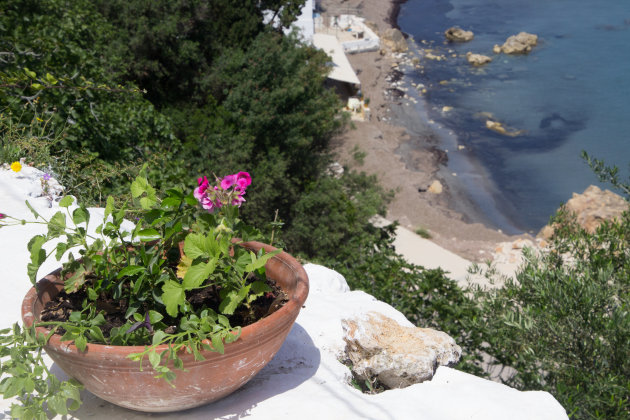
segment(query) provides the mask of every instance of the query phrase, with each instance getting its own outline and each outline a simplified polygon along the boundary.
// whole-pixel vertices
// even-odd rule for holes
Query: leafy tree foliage
[[[165,110],[170,116],[183,143],[185,159],[191,170],[201,172],[212,170],[234,171],[246,165],[254,178],[259,180],[248,193],[250,202],[243,214],[251,223],[261,226],[272,220],[276,209],[280,211],[280,217],[289,224],[295,203],[311,182],[318,178],[330,161],[328,147],[331,136],[343,127],[345,120],[337,97],[323,87],[327,58],[322,52],[300,44],[295,38],[282,36],[273,32],[263,32],[256,37],[246,51],[231,49],[216,59],[212,74],[208,79],[209,96],[204,107],[179,105]]]
[[[296,12],[304,1],[276,0],[259,1],[249,0],[116,0],[112,1],[98,1],[98,8],[111,24],[121,29],[120,40],[129,47],[125,63],[127,77],[147,90],[149,99],[159,107],[180,100],[188,101],[192,99],[203,102],[205,98],[205,78],[212,70],[213,62],[225,50],[245,50],[256,36],[267,28],[264,22],[263,12],[269,8],[277,13],[283,26],[288,27],[297,17]]]
[[[58,0],[30,1],[0,1],[0,46],[2,65],[0,73],[0,109],[13,126],[29,127],[32,121],[45,121],[49,130],[42,138],[33,139],[46,143],[47,150],[58,159],[49,159],[47,163],[55,167],[59,160],[72,160],[76,173],[86,171],[81,178],[90,173],[102,174],[109,172],[109,183],[112,187],[122,181],[121,174],[113,170],[118,162],[131,162],[135,160],[148,160],[157,143],[173,141],[172,132],[166,118],[159,114],[134,85],[119,85],[121,57],[118,53],[119,45],[116,41],[116,31],[95,9],[91,2],[84,0],[69,2]],[[93,173],[94,166],[103,169]],[[8,141],[5,135],[3,146]]]
[[[378,185],[377,178],[352,172],[345,173],[339,178],[329,176],[321,178],[311,183],[294,207],[293,224],[286,230],[287,242],[291,248],[299,250],[310,258],[316,258],[328,261],[342,253],[365,252],[355,248],[358,243],[363,245],[381,239],[382,233],[369,222],[376,213],[383,215],[385,210],[385,194]],[[348,247],[354,248],[352,251],[346,251]]]

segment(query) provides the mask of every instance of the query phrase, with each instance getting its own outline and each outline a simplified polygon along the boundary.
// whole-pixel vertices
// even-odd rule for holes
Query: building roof
[[[332,60],[330,73],[328,74],[328,78],[352,84],[360,85],[361,83],[354,71],[344,52],[343,47],[334,35],[329,35],[318,33],[313,34],[313,45],[317,48],[322,50],[327,53]]]

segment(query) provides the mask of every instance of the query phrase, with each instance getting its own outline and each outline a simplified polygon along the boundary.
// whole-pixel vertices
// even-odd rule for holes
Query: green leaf
[[[61,383],[61,393],[67,400],[71,400],[72,402],[69,407],[70,410],[77,410],[81,404],[80,391],[84,386],[74,379],[70,379]]]
[[[133,293],[134,295],[138,295],[140,292],[144,283],[144,281],[146,278],[146,276],[145,275],[141,275],[138,279],[133,282]]]
[[[229,319],[223,315],[220,314],[217,316],[217,320],[219,324],[226,328],[230,328],[230,326]]]
[[[85,351],[87,345],[87,341],[85,337],[83,335],[79,335],[81,336],[76,337],[74,341],[75,344],[79,351]]]
[[[212,335],[211,339],[213,347],[215,351],[221,354],[224,354],[224,345],[222,340],[220,336],[215,334],[216,335]]]
[[[23,392],[23,387],[21,378],[13,377],[9,377],[3,380],[3,398],[10,398],[17,395],[21,395]]]
[[[139,197],[144,193],[148,191],[149,185],[147,179],[143,177],[138,176],[132,183],[131,186],[131,191],[133,198],[137,198]]]
[[[161,358],[159,354],[153,349],[153,350],[149,352],[148,357],[149,361],[154,369],[156,369],[160,364]]]
[[[177,357],[172,360],[173,362],[173,366],[177,369],[184,370],[184,366],[183,361],[181,358]]]
[[[49,73],[46,73],[45,79],[49,84],[54,85],[58,82],[56,78]]]
[[[67,278],[64,282],[64,290],[69,293],[77,291],[85,282],[87,271],[83,265],[79,265],[72,275],[71,277]]]
[[[259,296],[265,293],[272,291],[272,290],[265,282],[261,281],[256,281],[251,284],[251,293],[254,295]]]
[[[35,219],[40,218],[41,218],[40,214],[36,211],[28,201],[25,201],[26,204],[29,209],[32,213],[34,215]]]
[[[199,351],[198,343],[194,342],[190,345],[190,347],[194,355],[194,359],[198,361],[199,360],[204,360],[204,358]]]
[[[31,262],[36,263],[40,263],[40,264],[44,261],[45,257],[45,252],[42,248],[43,244],[47,241],[45,235],[36,235],[28,242],[27,248],[31,253]]]
[[[88,210],[84,207],[80,207],[76,209],[75,209],[72,214],[73,223],[76,225],[85,222],[87,226],[87,224],[89,221],[90,215]]]
[[[132,276],[141,272],[145,271],[145,268],[141,266],[136,265],[132,265],[125,267],[118,272],[117,278],[119,279],[125,276]]]
[[[163,315],[156,311],[152,310],[150,310],[149,313],[149,319],[151,324],[154,324],[162,320],[163,319]]]
[[[162,201],[161,206],[162,208],[167,209],[174,209],[178,208],[182,200],[174,197],[167,197]]]
[[[255,254],[252,252],[250,252],[253,262],[246,266],[246,271],[251,272],[263,267],[269,259],[283,251],[278,249],[271,252],[262,255],[255,259]]]
[[[38,271],[40,267],[46,258],[46,252],[42,247],[46,241],[46,237],[43,235],[35,235],[28,243],[27,247],[31,254],[30,254],[31,262],[27,266],[27,272],[32,283],[35,284]]]
[[[218,251],[218,245],[213,238],[200,234],[189,234],[185,240],[184,251],[185,255],[194,260],[199,257],[211,257],[216,255]]]
[[[230,343],[236,341],[240,338],[241,332],[242,331],[241,327],[235,327],[231,332],[225,335],[224,342],[226,343]]]
[[[35,79],[36,77],[36,73],[32,71],[25,67],[24,70],[24,71],[30,78]]]
[[[63,254],[67,251],[68,247],[68,244],[63,242],[59,242],[56,247],[56,252],[55,257],[57,260],[58,261],[62,258]]]
[[[114,200],[112,196],[108,196],[104,213],[104,219],[103,219],[105,222],[109,215],[111,215],[114,209]]]
[[[217,258],[213,258],[207,263],[200,263],[194,264],[187,270],[183,280],[183,287],[187,290],[199,287],[214,271],[216,267],[217,262]]]
[[[161,344],[163,339],[166,337],[166,333],[164,331],[160,330],[154,333],[152,340],[152,345],[156,345]]]
[[[228,315],[232,315],[240,303],[244,300],[248,293],[251,285],[248,285],[243,287],[237,291],[233,290],[228,293],[219,305],[219,309],[223,314]]]
[[[146,210],[150,209],[157,203],[157,199],[148,197],[142,197],[140,200],[141,207]]]
[[[89,321],[91,322],[89,322],[91,326],[100,326],[105,325],[107,321],[106,320],[103,314],[104,313],[98,313],[94,318]]]
[[[133,197],[136,198],[140,197],[144,194],[147,194],[140,199],[140,203],[143,209],[149,209],[153,207],[157,202],[156,194],[155,190],[148,182],[146,178],[139,176],[131,183],[131,192]]]
[[[77,323],[79,323],[81,320],[81,315],[82,315],[80,311],[73,311],[68,318],[70,322]]]
[[[74,197],[69,195],[65,195],[59,202],[59,206],[65,208],[69,207],[74,201]]]
[[[48,403],[48,407],[55,413],[61,415],[67,415],[68,412],[66,404],[66,400],[63,396],[58,394],[54,394],[49,397],[47,401]]]
[[[92,326],[90,329],[91,341],[96,342],[102,343],[106,343],[105,337],[104,336],[101,330],[98,326]]]
[[[234,265],[235,270],[236,270],[241,277],[246,272],[246,268],[251,261],[249,254],[240,250],[242,252],[240,252]]]
[[[162,287],[163,294],[162,295],[162,299],[166,307],[167,313],[172,317],[176,317],[178,313],[178,306],[184,307],[186,302],[185,297],[185,293],[184,289],[182,285],[172,280],[168,280]]]
[[[136,301],[129,305],[125,314],[124,318],[128,318],[133,315],[135,316],[136,312],[140,309],[141,303],[142,302]]]
[[[143,229],[138,232],[137,235],[140,240],[144,242],[147,242],[160,239],[161,237],[160,233],[155,229],[151,228],[147,229]]]
[[[66,215],[59,211],[53,215],[48,224],[48,236],[51,238],[57,237],[62,235],[65,233],[66,223]]]
[[[88,294],[88,298],[92,301],[96,301],[98,297],[98,295],[96,291],[92,288],[91,287],[87,289]]]
[[[23,387],[27,394],[29,394],[33,392],[35,388],[35,382],[30,377],[24,379]]]

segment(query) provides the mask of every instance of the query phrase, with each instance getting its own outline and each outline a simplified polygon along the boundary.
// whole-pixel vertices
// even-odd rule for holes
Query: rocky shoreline
[[[370,100],[371,116],[370,121],[354,121],[353,126],[332,143],[340,163],[350,169],[377,175],[383,187],[397,192],[389,205],[386,217],[413,232],[421,230],[436,244],[470,261],[477,262],[495,261],[497,264],[520,261],[520,251],[524,245],[544,248],[547,237],[534,238],[531,234],[507,235],[478,221],[492,222],[490,216],[471,202],[465,185],[455,179],[457,175],[449,172],[446,164],[458,149],[456,139],[451,140],[451,152],[439,148],[451,134],[430,119],[422,95],[426,92],[423,85],[408,85],[404,77],[405,70],[422,65],[423,60],[441,58],[431,57],[432,51],[408,42],[399,31],[397,21],[401,6],[406,0],[390,0],[387,8],[378,0],[322,0],[323,16],[330,10],[332,17],[342,9],[360,15],[381,36],[382,46],[380,51],[351,54],[348,58],[362,83],[362,94]],[[608,212],[595,209],[595,219],[610,218]],[[589,198],[581,201],[594,202],[593,193],[588,190],[581,194]],[[596,195],[607,203],[609,191]],[[620,214],[625,207],[621,205],[611,213]],[[571,208],[577,212],[591,212],[591,209]],[[474,173],[483,173],[483,168],[474,167]]]
[[[420,57],[399,50],[395,43],[390,43],[380,51],[352,54],[348,58],[362,83],[362,92],[365,98],[370,98],[371,121],[356,121],[352,127],[332,143],[340,163],[351,169],[377,175],[384,188],[396,190],[396,196],[389,205],[386,217],[413,231],[420,229],[427,231],[435,243],[471,261],[483,261],[489,258],[497,243],[509,241],[510,237],[481,223],[472,223],[480,215],[469,216],[475,212],[462,193],[451,189],[440,173],[449,155],[438,147],[439,132],[427,115],[420,119],[415,106],[418,101],[407,93],[409,89],[421,90],[423,86],[406,86],[403,77],[403,67],[417,65]],[[343,2],[343,8],[357,13],[368,21],[381,37],[395,29],[400,6],[405,1],[391,0],[386,8],[380,0],[348,0]],[[329,13],[331,17],[341,8],[340,0],[323,0],[321,4],[324,17]],[[363,155],[361,159],[356,159],[357,153]]]

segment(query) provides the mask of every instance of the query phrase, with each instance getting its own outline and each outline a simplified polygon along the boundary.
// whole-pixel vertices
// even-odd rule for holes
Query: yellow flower
[[[22,165],[17,161],[16,161],[11,164],[11,168],[14,172],[18,172],[22,169]]]

